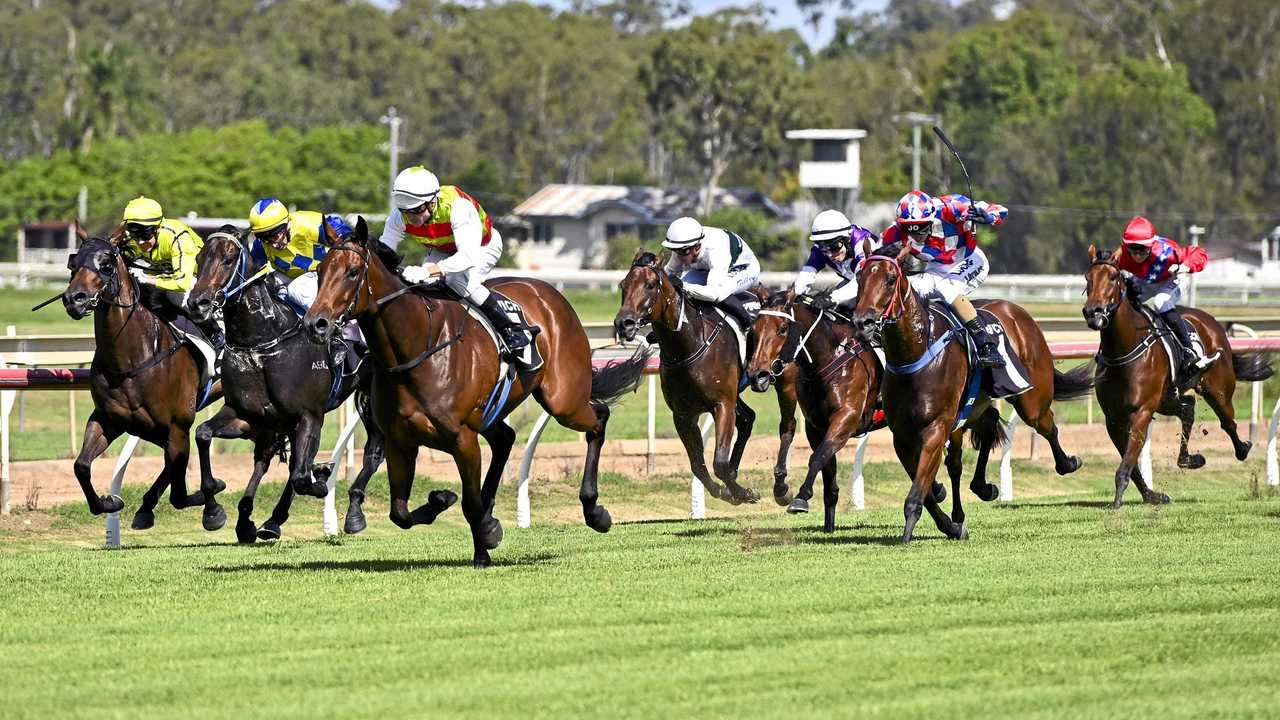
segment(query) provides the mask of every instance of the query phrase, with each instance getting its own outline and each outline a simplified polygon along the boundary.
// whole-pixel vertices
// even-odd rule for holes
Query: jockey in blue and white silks
[[[812,222],[810,238],[812,245],[811,251],[794,283],[794,292],[798,296],[808,291],[816,280],[817,273],[827,267],[843,280],[829,295],[831,305],[839,305],[854,300],[857,294],[856,272],[864,259],[864,240],[870,242],[870,249],[874,251],[880,247],[880,238],[870,231],[854,224],[840,211],[829,209],[818,214]]]

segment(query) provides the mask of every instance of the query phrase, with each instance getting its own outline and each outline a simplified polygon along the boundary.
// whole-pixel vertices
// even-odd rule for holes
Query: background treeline
[[[871,133],[863,144],[863,200],[894,199],[910,184],[909,128],[893,120],[895,112],[934,112],[966,154],[978,194],[1011,204],[1015,213],[990,247],[998,269],[1025,272],[1075,270],[1085,244],[1114,241],[1129,212],[1143,211],[1175,237],[1192,221],[1208,226],[1215,249],[1252,241],[1280,221],[1280,6],[1273,0],[969,0],[892,0],[882,12],[853,15],[838,2],[798,0],[811,13],[837,16],[837,31],[829,46],[813,50],[793,31],[772,31],[760,6],[690,20],[679,1],[577,2],[563,11],[520,3],[469,5],[420,0],[393,3],[285,0],[0,0],[0,233],[7,239],[20,221],[73,216],[79,186],[89,187],[90,225],[105,226],[128,198],[145,191],[174,212],[239,217],[259,195],[273,194],[301,207],[379,211],[386,205],[386,128],[379,120],[393,104],[404,119],[402,163],[423,162],[477,194],[498,214],[547,182],[758,186],[783,202],[795,196],[795,147],[781,139],[785,129],[804,126],[862,127]],[[962,187],[959,173],[930,142],[923,185],[931,191]]]

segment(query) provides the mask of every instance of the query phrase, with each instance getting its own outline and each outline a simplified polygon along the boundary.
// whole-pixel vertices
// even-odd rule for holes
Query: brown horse
[[[660,349],[660,378],[665,400],[672,411],[674,424],[690,461],[693,473],[712,496],[736,504],[758,502],[759,494],[737,482],[739,464],[757,414],[739,397],[743,366],[732,330],[726,328],[729,320],[689,300],[675,286],[655,254],[638,249],[629,272],[621,282],[621,306],[614,323],[617,336],[630,342],[644,323],[652,324]],[[774,470],[774,496],[779,505],[786,505],[792,500],[786,482],[786,457],[795,432],[796,391],[794,370],[778,376],[778,394],[782,420],[779,427],[781,443]],[[706,470],[702,437],[696,420],[706,411],[714,415],[716,444],[713,465],[715,476],[726,484],[721,487]]]
[[[496,344],[463,304],[443,290],[433,289],[421,294],[406,286],[370,245],[363,217],[350,238],[340,239],[326,226],[330,250],[319,268],[319,294],[303,321],[314,340],[325,343],[349,317],[358,320],[376,365],[371,391],[373,416],[386,435],[386,460],[392,499],[390,518],[401,529],[432,522],[443,507],[442,490],[431,493],[427,504],[410,512],[408,505],[420,445],[451,453],[461,476],[463,512],[472,530],[475,566],[491,564],[489,551],[501,543],[502,526],[492,513],[496,494],[516,433],[503,419],[530,394],[562,425],[587,434],[587,456],[579,495],[587,526],[606,533],[612,522],[608,511],[598,503],[597,474],[611,404],[636,388],[648,358],[644,353],[593,371],[588,338],[570,303],[548,283],[527,279],[490,279],[486,284],[520,304],[530,322],[542,328],[535,340],[545,363],[537,372],[516,374],[504,393]],[[484,437],[492,449],[492,461],[482,483],[479,437]]]
[[[116,495],[98,496],[91,482],[91,464],[121,433],[129,433],[164,449],[165,467],[147,492],[132,521],[133,529],[147,529],[154,525],[154,509],[166,484],[170,489],[170,502],[175,509],[205,505],[203,522],[206,529],[215,530],[225,525],[226,513],[214,498],[225,486],[218,480],[189,495],[186,489],[190,429],[196,415],[201,367],[195,349],[177,339],[168,326],[140,302],[140,290],[117,246],[106,240],[90,237],[67,263],[73,274],[61,300],[69,316],[78,320],[93,312],[96,348],[91,367],[91,393],[95,408],[86,423],[82,446],[73,468],[92,514],[119,512],[124,502]],[[207,401],[221,393],[217,386],[208,393]]]
[[[798,399],[806,420],[805,427],[812,451],[805,480],[788,508],[788,512],[807,513],[817,473],[822,472],[824,487],[824,532],[834,532],[839,491],[836,475],[836,455],[856,432],[870,432],[876,401],[879,395],[882,370],[874,353],[856,341],[851,326],[833,323],[825,312],[816,311],[802,298],[798,302],[793,290],[770,296],[752,328],[757,342],[746,371],[755,391],[764,392],[777,376],[798,367]]]
[[[986,462],[991,447],[999,440],[1000,416],[984,391],[977,396],[971,416],[957,428],[970,362],[963,342],[948,342],[955,332],[932,311],[910,285],[901,264],[910,254],[910,248],[894,246],[883,254],[870,254],[858,274],[859,294],[853,321],[863,342],[881,341],[887,364],[882,390],[886,418],[893,434],[895,451],[913,483],[904,504],[905,526],[901,542],[909,542],[924,505],[941,531],[954,540],[968,537],[959,489],[964,431],[971,428],[980,451],[971,488],[985,501],[996,499],[999,489],[985,481]],[[1011,346],[1027,367],[1031,389],[1009,399],[1019,416],[1049,442],[1058,474],[1072,473],[1080,467],[1079,459],[1062,451],[1051,402],[1083,396],[1092,388],[1090,365],[1083,365],[1066,374],[1057,371],[1041,330],[1025,309],[1004,300],[975,303],[1000,319]],[[931,489],[945,451],[946,463],[952,486],[953,512],[950,518],[942,511]],[[940,347],[935,356],[926,359],[927,351]]]
[[[1167,355],[1158,348],[1160,335],[1168,331],[1157,328],[1126,294],[1126,283],[1115,257],[1089,247],[1090,267],[1086,273],[1087,297],[1082,313],[1090,327],[1101,332],[1096,395],[1106,419],[1107,432],[1122,458],[1115,476],[1114,507],[1119,508],[1130,479],[1138,488],[1147,503],[1170,503],[1168,495],[1151,490],[1139,471],[1138,460],[1155,413],[1181,418],[1179,467],[1196,469],[1206,463],[1202,455],[1188,453],[1188,439],[1195,416],[1195,396],[1182,395],[1174,384]],[[1207,354],[1222,352],[1198,379],[1195,389],[1206,399],[1232,443],[1237,460],[1245,461],[1253,444],[1238,437],[1232,398],[1237,380],[1261,381],[1275,374],[1265,355],[1234,355],[1223,327],[1210,315],[1197,309],[1179,308],[1180,313],[1197,329]]]

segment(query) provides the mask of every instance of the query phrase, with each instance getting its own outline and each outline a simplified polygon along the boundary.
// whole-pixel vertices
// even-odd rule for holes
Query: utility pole
[[[922,143],[922,126],[935,124],[940,120],[939,116],[915,112],[894,114],[892,120],[900,123],[905,122],[912,125],[912,189],[921,189],[921,175]]]
[[[395,178],[399,171],[398,158],[400,148],[399,141],[400,127],[403,119],[398,116],[395,106],[390,106],[387,114],[381,117],[380,121],[389,125],[389,142],[388,146],[389,156],[389,182],[387,187],[389,207],[389,214],[395,210],[394,203],[391,199],[391,188],[394,184]]]
[[[1188,280],[1188,306],[1195,307],[1197,303],[1197,296],[1195,275],[1191,274]],[[1205,232],[1205,228],[1201,226],[1193,224],[1188,229],[1188,233],[1191,238],[1191,245],[1196,246],[1200,245],[1200,238]]]

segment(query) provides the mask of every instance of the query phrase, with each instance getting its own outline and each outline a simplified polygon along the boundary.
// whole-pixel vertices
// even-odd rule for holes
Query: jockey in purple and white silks
[[[914,255],[926,262],[924,272],[908,277],[912,287],[922,295],[939,298],[950,305],[973,337],[978,349],[978,362],[983,367],[1001,367],[1005,364],[998,354],[996,339],[979,320],[976,310],[967,296],[983,284],[989,271],[987,256],[978,245],[974,222],[998,227],[1004,220],[1009,211],[1001,205],[979,201],[957,194],[933,198],[919,190],[913,190],[902,197],[898,203],[895,224],[882,233],[883,244],[887,246],[902,241],[907,242]]]
[[[829,302],[832,307],[854,300],[857,294],[856,272],[864,259],[864,240],[870,241],[872,251],[880,247],[880,239],[873,232],[850,222],[846,215],[836,209],[821,211],[814,219],[811,225],[810,241],[812,245],[811,251],[794,283],[794,291],[797,296],[802,295],[812,287],[818,272],[828,267],[843,280],[830,292]]]

